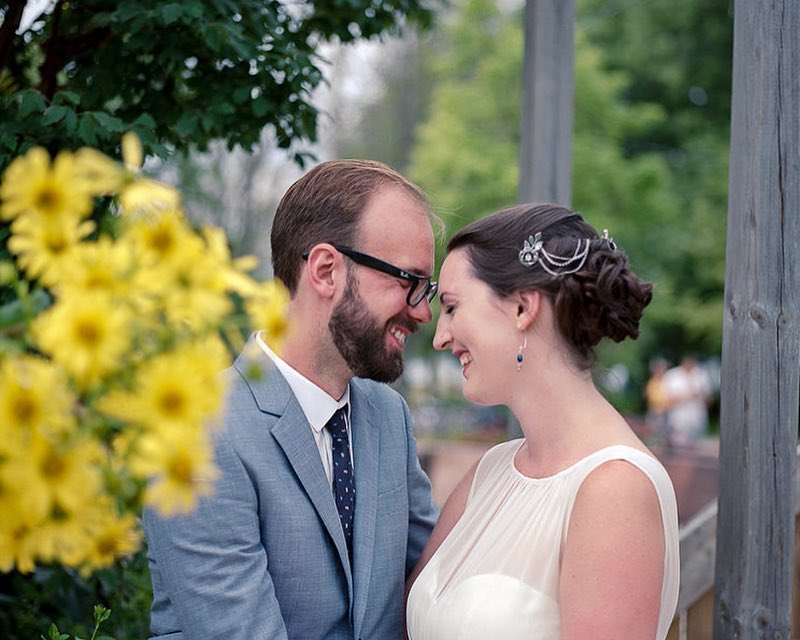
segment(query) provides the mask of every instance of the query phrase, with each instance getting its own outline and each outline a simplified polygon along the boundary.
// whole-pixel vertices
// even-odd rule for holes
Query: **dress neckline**
[[[622,444],[610,445],[596,450],[564,468],[548,476],[536,477],[530,477],[523,473],[517,468],[515,460],[517,455],[525,442],[524,436],[518,445],[514,450],[510,460],[510,466],[513,473],[520,478],[528,482],[535,483],[543,483],[551,481],[568,474],[582,464],[593,458],[597,457],[604,452],[615,449],[621,449],[632,452],[638,455],[654,460],[653,456],[631,446]]]

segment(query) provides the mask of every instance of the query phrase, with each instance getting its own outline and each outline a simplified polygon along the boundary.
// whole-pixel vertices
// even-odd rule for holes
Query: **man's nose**
[[[409,315],[418,323],[422,324],[430,322],[432,318],[432,312],[429,301],[425,298],[415,306],[410,307]]]

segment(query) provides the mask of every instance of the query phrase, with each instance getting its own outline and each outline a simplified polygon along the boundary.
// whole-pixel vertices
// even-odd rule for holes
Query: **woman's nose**
[[[437,322],[435,334],[433,340],[433,345],[436,350],[445,350],[451,339],[450,334],[444,326],[441,316]]]

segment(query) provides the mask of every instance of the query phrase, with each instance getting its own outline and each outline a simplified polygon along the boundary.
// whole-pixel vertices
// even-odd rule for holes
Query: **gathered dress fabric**
[[[575,497],[583,481],[591,471],[610,460],[624,460],[641,470],[652,481],[660,505],[665,542],[664,566],[657,640],[665,639],[677,606],[679,579],[679,540],[676,502],[672,484],[663,466],[653,457],[632,447],[617,445],[598,450],[562,471],[546,478],[528,478],[516,469],[513,459],[525,440],[517,439],[495,446],[484,455],[476,470],[463,515],[419,575],[408,596],[407,627],[410,640],[533,640],[559,639],[560,615],[558,593],[561,561]]]

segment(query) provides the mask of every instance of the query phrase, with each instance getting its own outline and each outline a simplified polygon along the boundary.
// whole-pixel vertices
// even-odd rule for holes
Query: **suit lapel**
[[[366,610],[373,560],[375,537],[379,464],[380,424],[373,421],[379,414],[364,393],[360,393],[358,381],[354,379],[351,383],[352,425],[352,437],[354,454],[356,493],[356,505],[354,529],[354,602],[353,611],[355,636],[359,637],[359,632]]]
[[[323,525],[333,540],[347,577],[350,601],[353,602],[353,581],[342,528],[332,495],[332,490],[324,471],[315,440],[307,420],[289,385],[252,336],[233,365],[245,379],[260,410],[278,417],[271,429],[271,433],[283,451],[295,474],[318,514]]]
[[[272,428],[272,434],[284,452],[297,477],[315,508],[323,524],[334,541],[342,564],[347,574],[350,591],[352,597],[352,579],[343,531],[332,495],[332,490],[323,469],[317,447],[304,415],[297,402],[293,400],[285,413]]]

